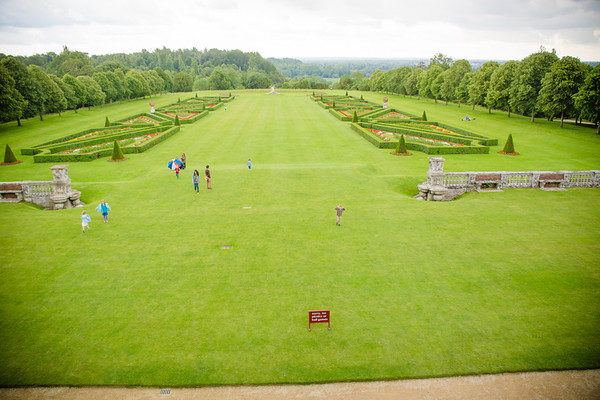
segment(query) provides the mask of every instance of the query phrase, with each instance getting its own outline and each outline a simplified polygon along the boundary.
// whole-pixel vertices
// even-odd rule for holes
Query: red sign
[[[311,331],[311,324],[314,323],[328,323],[328,330],[332,329],[331,328],[330,321],[330,310],[316,310],[312,311],[308,311],[309,319],[309,323],[308,330]]]

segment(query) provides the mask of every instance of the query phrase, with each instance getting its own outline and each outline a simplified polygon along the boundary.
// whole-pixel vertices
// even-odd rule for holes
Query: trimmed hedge
[[[465,146],[431,146],[421,143],[416,143],[407,141],[406,146],[408,150],[420,151],[429,154],[489,154],[489,146],[473,145],[470,140]],[[363,125],[369,125],[362,123],[352,123],[351,126],[354,131],[374,145],[379,148],[395,149],[397,145],[397,141],[386,141],[382,140],[370,131]],[[445,138],[441,140],[450,141]]]
[[[55,153],[35,155],[34,160],[35,163],[51,162],[68,162],[91,161],[103,157],[112,155],[113,149],[111,148],[107,148],[92,152],[76,154],[55,154]],[[123,154],[141,153],[155,146],[180,131],[180,127],[173,127],[154,138],[139,146],[131,146],[121,148]],[[116,140],[124,139],[122,137]]]

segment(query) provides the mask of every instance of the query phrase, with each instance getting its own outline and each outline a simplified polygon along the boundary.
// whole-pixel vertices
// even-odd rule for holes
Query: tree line
[[[101,105],[105,103],[130,99],[168,92],[188,92],[196,90],[220,90],[250,88],[265,88],[285,82],[287,78],[283,77],[272,64],[257,53],[245,53],[239,50],[228,51],[213,49],[200,51],[195,48],[173,51],[166,48],[130,54],[115,54],[89,57],[86,53],[70,50],[65,46],[60,54],[51,52],[27,57],[0,55],[0,122],[15,121],[21,126],[21,119],[38,115],[42,121],[45,114]]]
[[[559,58],[554,51],[549,52],[542,48],[520,61],[509,61],[502,64],[495,61],[488,61],[475,71],[465,59],[455,61],[441,53],[434,55],[428,65],[405,66],[384,72],[378,69],[368,78],[357,72],[342,76],[334,88],[349,90],[376,91],[429,98],[435,101],[455,102],[459,105],[464,104],[486,107],[490,113],[492,109],[502,110],[508,113],[509,118],[512,112],[531,117],[532,123],[536,117],[545,117],[550,120],[560,118],[562,128],[565,118],[590,121],[598,125],[598,134],[600,134],[600,64],[593,67],[572,56]]]

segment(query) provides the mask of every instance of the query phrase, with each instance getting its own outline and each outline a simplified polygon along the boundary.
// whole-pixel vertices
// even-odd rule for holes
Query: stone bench
[[[23,190],[22,185],[18,184],[4,183],[6,184],[0,184],[0,202],[19,202],[23,200]]]
[[[475,190],[479,192],[485,191],[496,192],[503,191],[501,190],[502,174],[477,174],[474,181],[475,185]]]
[[[539,185],[540,189],[545,190],[567,190],[563,188],[563,183],[565,178],[563,173],[550,173],[546,174],[539,174]]]

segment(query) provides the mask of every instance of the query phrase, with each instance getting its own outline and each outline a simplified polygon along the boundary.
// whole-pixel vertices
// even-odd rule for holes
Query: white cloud
[[[543,46],[556,49],[559,54],[576,56],[584,60],[600,60],[600,2],[593,0],[499,0],[490,1],[470,0],[372,1],[356,0],[222,0],[134,1],[111,0],[95,1],[49,0],[0,0],[0,53],[25,55],[50,51],[61,52],[62,45],[92,54],[139,51],[143,48],[150,50],[164,46],[171,48],[217,48],[259,52],[265,57],[305,57],[316,56],[401,58],[406,57],[428,57],[440,51],[454,58],[521,59]]]

